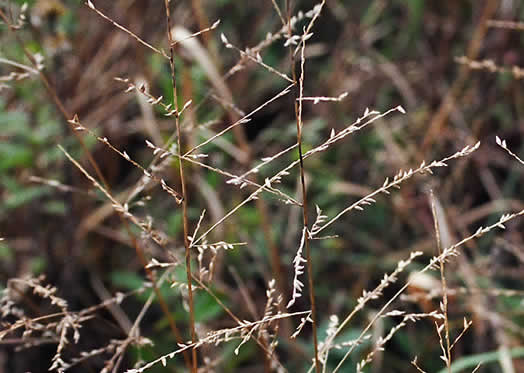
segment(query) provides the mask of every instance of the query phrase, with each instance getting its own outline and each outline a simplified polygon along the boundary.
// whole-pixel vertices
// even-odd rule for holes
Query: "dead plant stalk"
[[[184,174],[184,167],[181,156],[182,152],[182,146],[180,124],[180,114],[178,105],[177,84],[174,60],[175,53],[173,43],[171,32],[171,17],[169,5],[169,1],[165,0],[166,19],[167,33],[170,50],[169,61],[171,73],[173,93],[173,103],[175,110],[175,121],[177,136],[177,143],[178,161],[182,194],[183,222],[186,270],[188,290],[189,314],[190,330],[192,343],[197,343],[197,338],[195,328],[195,323],[192,282],[191,261],[190,243],[188,238],[189,234],[188,202],[185,175]],[[196,349],[192,348],[192,372],[197,373],[197,354]]]

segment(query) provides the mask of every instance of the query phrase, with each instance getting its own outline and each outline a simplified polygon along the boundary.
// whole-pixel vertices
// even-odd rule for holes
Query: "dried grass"
[[[134,167],[141,175],[124,196],[115,194],[104,179],[96,161],[92,160],[93,173],[60,144],[59,148],[71,163],[92,185],[85,193],[91,197],[95,190],[102,194],[126,227],[140,258],[148,280],[138,291],[119,293],[97,305],[73,312],[66,301],[58,296],[59,289],[46,283],[44,278],[11,278],[0,300],[3,321],[0,332],[0,340],[26,348],[47,344],[57,346],[49,366],[50,371],[72,371],[88,360],[103,356],[104,365],[100,372],[120,372],[127,351],[132,345],[138,348],[153,344],[153,338],[142,334],[140,327],[165,281],[183,298],[188,318],[183,334],[172,321],[171,328],[178,344],[169,347],[170,352],[126,370],[130,373],[145,372],[158,365],[168,366],[174,357],[185,353],[186,370],[194,372],[219,370],[220,359],[212,360],[207,354],[210,348],[233,342],[236,356],[250,340],[260,347],[265,371],[288,372],[286,361],[281,358],[280,344],[300,338],[313,348],[306,353],[310,371],[327,372],[334,363],[332,372],[345,371],[348,358],[367,341],[371,341],[367,352],[358,357],[356,372],[362,372],[379,357],[395,335],[408,324],[430,319],[435,325],[435,343],[440,346],[442,359],[449,373],[453,362],[452,353],[458,342],[472,326],[472,321],[465,318],[459,334],[451,326],[450,297],[480,291],[473,287],[451,287],[447,280],[447,265],[460,255],[462,248],[524,214],[524,210],[504,214],[496,221],[452,244],[446,232],[434,195],[431,200],[437,253],[423,264],[422,251],[413,251],[370,291],[364,290],[351,311],[341,315],[327,315],[325,307],[316,306],[315,286],[331,279],[313,275],[315,241],[336,239],[336,223],[348,214],[362,214],[382,196],[386,197],[419,174],[424,176],[483,150],[479,141],[438,160],[423,161],[412,169],[399,171],[364,196],[329,216],[317,205],[315,221],[310,225],[312,199],[307,185],[308,160],[337,147],[343,147],[343,140],[381,120],[388,121],[398,113],[407,114],[401,105],[382,112],[368,109],[353,123],[331,130],[328,137],[306,150],[303,135],[309,129],[303,119],[305,102],[341,105],[349,93],[331,96],[306,96],[306,46],[314,40],[314,24],[322,15],[324,0],[309,11],[292,16],[290,7],[283,11],[275,0],[272,5],[283,27],[252,48],[242,49],[233,45],[223,33],[220,38],[226,49],[238,52],[239,60],[224,77],[220,75],[210,55],[195,38],[202,34],[219,32],[219,21],[195,34],[172,24],[170,2],[165,0],[169,52],[148,42],[98,9],[92,0],[87,0],[87,6],[141,46],[169,61],[174,102],[169,104],[164,97],[153,95],[143,82],[136,84],[127,78],[116,78],[127,93],[132,92],[140,96],[142,105],[161,110],[176,130],[175,136],[162,145],[161,130],[155,125],[145,128],[152,139],[145,142],[144,149],[150,149],[152,161],[146,167],[92,128],[94,124],[82,122],[77,114],[69,115],[65,109],[61,111],[74,133],[89,136]],[[291,294],[284,294],[276,268],[267,283],[266,302],[257,320],[242,320],[217,296],[216,283],[220,286],[221,259],[225,251],[245,250],[249,243],[238,237],[232,243],[227,235],[217,239],[217,228],[223,228],[245,205],[268,195],[272,196],[283,207],[301,209],[302,219],[293,262],[285,264],[294,269],[285,276],[292,279]],[[237,135],[231,151],[242,166],[240,172],[214,165],[214,145],[232,132],[246,126],[257,112],[288,96],[292,96],[296,125],[296,143],[282,146],[274,155],[265,154],[260,163],[252,161],[250,147]],[[195,113],[199,104],[185,97],[180,99],[177,90],[178,72],[174,63],[178,45],[185,49],[203,68],[211,83],[210,94],[231,113],[232,123],[217,131],[207,130],[205,140],[196,143],[190,133],[204,126],[183,126],[185,117]],[[63,351],[79,342],[85,323],[92,320],[100,309],[116,306],[148,288],[153,289],[123,339],[107,341],[105,345],[66,358]],[[251,63],[288,84],[284,89],[246,114],[236,106],[226,80]],[[191,218],[189,211],[195,201],[189,186],[202,170],[219,175],[238,198],[234,206],[222,216],[209,218],[203,209],[197,221]],[[145,202],[135,200],[146,188],[150,191],[153,185],[160,185],[174,209],[182,209],[183,237],[168,238],[159,222],[135,210]],[[203,332],[204,327],[195,322],[195,299],[205,292],[228,314],[230,326]],[[36,59],[27,52],[33,67],[2,59],[2,63],[22,69],[24,73],[12,73],[3,80],[13,82],[40,76],[58,107],[64,107]],[[263,61],[262,52],[276,42],[283,43],[292,61],[289,74]],[[341,341],[341,335],[370,304],[378,301],[383,303],[354,339]],[[439,289],[413,294],[404,295],[420,278],[415,275],[438,270],[441,284]],[[29,316],[21,304],[22,295],[31,293],[49,303],[49,313],[37,317]],[[391,308],[400,299],[413,302],[430,301],[442,298],[439,308],[420,313]],[[479,62],[463,57],[456,61],[472,69],[503,72],[507,70],[487,62]],[[34,177],[33,181],[51,186],[66,192],[75,192],[80,189],[55,180]],[[388,331],[374,339],[369,331],[385,319],[396,320]],[[160,174],[175,162],[179,173],[175,183],[170,183]],[[494,296],[521,296],[523,291],[510,289],[487,289]],[[158,250],[145,253],[133,229],[140,230],[140,241],[156,243]],[[518,163],[524,163],[498,136],[495,142]],[[15,25],[2,11],[1,16],[15,35],[24,19]],[[511,243],[504,241],[502,245],[522,259],[522,253]],[[330,319],[324,338],[319,337],[320,321]],[[250,303],[249,289],[240,278],[242,296]],[[173,278],[177,268],[184,268],[186,282]],[[298,196],[292,195],[282,184],[295,184]],[[257,181],[257,175],[266,169],[269,174],[262,183]],[[283,336],[284,322],[297,324]],[[420,372],[425,372],[415,357],[411,364]],[[515,79],[521,78],[520,71],[512,68]],[[164,301],[163,308],[166,316],[171,313]],[[406,280],[403,275],[408,269],[413,272]],[[190,335],[190,340],[184,341],[180,335]],[[300,299],[307,289],[308,300]],[[438,120],[431,128],[441,128]],[[343,351],[339,359],[333,351]],[[415,271],[415,260],[421,267]],[[186,102],[180,109],[178,101]],[[491,27],[503,27],[491,22]],[[183,241],[184,251],[178,246]]]

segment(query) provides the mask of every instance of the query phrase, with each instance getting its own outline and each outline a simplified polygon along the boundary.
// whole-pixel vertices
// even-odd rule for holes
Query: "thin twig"
[[[306,232],[304,231],[306,264],[308,277],[308,287],[311,311],[315,369],[316,373],[320,373],[320,365],[318,349],[317,321],[313,275],[310,241],[310,237],[307,231],[309,226],[308,217],[308,202],[304,166],[304,159],[302,147],[302,133],[303,123],[302,119],[304,80],[305,71],[304,67],[305,63],[305,48],[306,40],[311,36],[310,31],[326,0],[323,0],[318,9],[318,11],[309,23],[302,36],[301,41],[300,77],[297,82],[297,76],[295,62],[295,54],[291,52],[291,67],[293,82],[298,85],[299,90],[298,94],[298,98],[294,103],[296,122],[299,159],[300,180],[302,193],[302,205],[303,225]],[[291,40],[292,33],[290,19],[290,13],[288,13],[288,41]]]
[[[451,373],[451,348],[449,332],[448,305],[448,300],[447,283],[445,275],[445,261],[443,257],[439,264],[443,295],[443,301],[441,305],[441,310],[444,316],[445,340],[445,353],[444,357],[448,373]],[[435,235],[439,258],[442,253],[442,245],[439,222],[440,217],[437,214],[436,202],[433,190],[430,190],[430,204],[434,222]]]
[[[170,52],[169,59],[171,74],[173,94],[173,104],[176,111],[175,117],[175,121],[177,136],[177,150],[179,155],[178,160],[179,171],[182,191],[183,225],[185,253],[186,272],[187,277],[189,312],[189,318],[192,343],[196,343],[197,339],[195,328],[195,314],[193,298],[191,263],[191,252],[189,238],[188,200],[187,195],[186,182],[184,172],[184,165],[181,158],[182,150],[180,123],[180,113],[178,103],[177,85],[174,58],[175,54],[171,32],[171,17],[169,5],[169,0],[165,0],[166,21],[168,41],[170,46]],[[197,373],[197,353],[196,349],[192,349],[192,373]]]
[[[137,35],[125,27],[121,25],[106,15],[96,8],[91,0],[87,0],[86,5],[95,12],[101,17],[109,22],[122,31],[129,35],[143,45],[164,57],[167,58],[169,57],[162,51],[158,49],[142,39]]]

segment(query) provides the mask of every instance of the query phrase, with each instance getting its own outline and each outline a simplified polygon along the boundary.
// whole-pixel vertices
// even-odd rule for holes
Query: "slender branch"
[[[317,321],[313,275],[312,262],[310,246],[310,236],[307,231],[309,226],[308,217],[308,208],[307,189],[305,180],[304,159],[302,148],[302,129],[303,125],[302,116],[303,101],[305,53],[305,44],[308,33],[312,26],[316,17],[314,17],[309,24],[301,39],[301,51],[300,76],[298,82],[299,93],[298,98],[294,103],[297,132],[297,139],[299,158],[299,163],[300,177],[302,196],[302,210],[303,224],[306,230],[305,235],[305,246],[306,264],[308,276],[308,286],[311,311],[315,369],[316,373],[320,373],[320,364],[318,350]],[[297,81],[297,75],[295,63],[295,54],[291,52],[291,68],[293,81],[296,87]],[[292,35],[290,14],[288,11],[288,40],[291,40]],[[324,4],[324,0],[320,6],[320,10]]]
[[[441,258],[439,265],[442,285],[443,299],[441,306],[441,310],[444,316],[445,340],[446,346],[445,344],[444,357],[448,373],[451,373],[451,347],[449,331],[448,306],[448,300],[447,283],[445,275],[445,258]],[[439,258],[442,254],[442,239],[441,241],[439,218],[437,210],[435,196],[433,190],[430,190],[430,202],[434,223],[435,235]]]
[[[175,117],[175,122],[177,134],[177,141],[178,161],[181,184],[182,192],[183,224],[186,268],[188,291],[189,315],[191,338],[193,345],[197,342],[194,317],[195,313],[194,308],[192,282],[190,242],[188,238],[189,234],[188,209],[188,204],[186,182],[184,172],[184,167],[181,156],[182,152],[180,121],[180,113],[178,105],[177,84],[176,79],[174,59],[174,46],[171,33],[171,18],[169,6],[169,0],[165,0],[166,21],[168,41],[170,48],[169,62],[170,64],[173,92],[173,104],[176,112]],[[197,351],[193,347],[192,352],[192,373],[197,373]]]
[[[118,23],[103,13],[95,7],[91,0],[87,0],[86,5],[95,12],[101,17],[109,22],[122,31],[129,35],[133,38],[138,42],[143,45],[157,53],[167,58],[167,55],[162,51],[156,48],[150,44],[128,29]]]

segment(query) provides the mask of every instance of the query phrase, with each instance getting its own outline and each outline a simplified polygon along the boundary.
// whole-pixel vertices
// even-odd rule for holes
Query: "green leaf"
[[[44,257],[39,256],[41,257],[36,257],[30,260],[30,269],[32,274],[34,275],[38,275],[44,272],[47,266],[47,262]]]
[[[168,225],[167,232],[170,236],[177,236],[182,230],[183,225],[182,224],[182,212],[179,210],[169,216],[167,220]]]
[[[31,187],[23,188],[13,193],[6,198],[4,202],[3,207],[8,210],[17,208],[32,201],[37,198],[50,193],[50,188],[46,186],[37,186],[35,187]]]
[[[13,259],[14,257],[14,251],[8,246],[1,242],[0,243],[0,258],[3,262],[7,263]]]
[[[207,293],[198,293],[195,299],[194,305],[195,311],[195,320],[198,322],[207,322],[220,315],[224,312],[222,308],[216,301],[212,296]]]
[[[58,200],[54,200],[52,201],[46,202],[43,207],[44,207],[45,212],[50,213],[48,214],[63,216],[66,214],[67,209],[66,204],[62,201]]]
[[[129,290],[134,290],[139,288],[143,286],[144,279],[135,272],[125,271],[113,271],[111,274],[111,280],[113,284],[119,287]]]
[[[30,129],[27,123],[27,116],[25,113],[14,111],[0,112],[0,122],[2,122],[2,130],[4,135],[11,136],[17,136],[15,135],[25,136],[30,133]],[[2,101],[0,101],[0,110],[4,110],[4,105]]]
[[[30,166],[32,162],[33,156],[32,152],[30,148],[23,145],[10,143],[0,143],[0,171],[2,171],[17,167],[26,167]]]

